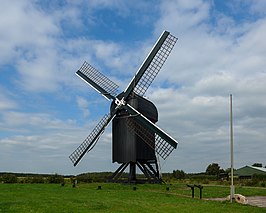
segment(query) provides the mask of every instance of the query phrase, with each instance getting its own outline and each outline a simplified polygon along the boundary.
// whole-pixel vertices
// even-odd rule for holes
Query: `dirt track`
[[[249,205],[261,207],[266,208],[266,196],[249,196],[251,197],[246,197],[247,201],[248,201],[247,204]],[[227,199],[225,198],[208,198],[210,199],[205,199],[208,200],[224,201]]]
[[[262,207],[266,208],[266,196],[253,196],[251,197],[247,197],[248,203],[250,205]]]

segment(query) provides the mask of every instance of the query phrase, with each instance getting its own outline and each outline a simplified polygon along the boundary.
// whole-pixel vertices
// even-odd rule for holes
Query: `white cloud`
[[[0,130],[4,129],[6,133],[12,131],[17,133],[15,134],[0,138],[1,149],[0,162],[0,166],[3,171],[51,173],[70,174],[78,174],[88,170],[93,171],[101,171],[104,167],[104,172],[116,167],[111,162],[111,143],[110,138],[111,134],[109,128],[101,138],[97,145],[80,163],[78,167],[74,167],[68,157],[83,141],[94,127],[95,122],[91,122],[80,127],[75,121],[65,121],[54,118],[47,114],[21,113],[14,112],[6,115],[2,121],[0,122],[5,124],[5,127],[0,125]],[[90,162],[93,160],[99,163],[88,163],[88,159]],[[101,166],[98,168],[94,167],[97,164]]]
[[[97,40],[74,33],[74,31],[80,32],[90,26],[85,26],[89,20],[94,18],[92,13],[94,9],[103,9],[102,6],[123,12],[129,7],[121,1],[106,2],[106,1],[97,2],[92,1],[87,4],[82,1],[76,3],[70,2],[66,5],[60,6],[55,3],[46,8],[39,5],[35,2],[29,0],[27,1],[16,1],[16,4],[12,5],[6,1],[3,2],[0,13],[1,18],[0,25],[1,36],[0,45],[1,51],[0,55],[1,59],[0,66],[11,63],[19,75],[15,82],[24,90],[32,92],[53,92],[61,88],[63,84],[76,84],[73,80],[73,73],[80,65],[82,61],[86,60],[100,69],[106,66],[110,75],[108,77],[116,79],[113,75],[118,72],[122,77],[135,72],[142,59],[141,49],[145,49],[147,44],[141,44],[135,49],[130,49],[124,44],[117,43],[110,41]],[[70,38],[65,39],[64,30],[68,33],[69,29],[73,31]],[[135,5],[129,4],[139,11],[142,8]],[[92,14],[85,20],[82,14]],[[80,5],[86,5],[86,13],[82,9]],[[147,4],[140,3],[146,7]],[[101,64],[101,66],[96,65]]]
[[[15,101],[8,97],[7,96],[6,94],[8,94],[5,90],[0,87],[0,108],[1,112],[3,110],[8,110],[13,109],[17,107],[17,103]]]
[[[38,133],[58,131],[63,131],[68,130],[74,128],[76,124],[74,120],[66,120],[64,121],[57,118],[54,118],[51,114],[43,113],[28,113],[13,111],[10,110],[3,113],[1,113],[1,120],[0,129],[11,132],[19,133],[32,134],[32,132]]]
[[[259,15],[257,14],[262,15],[266,15],[266,2],[262,0],[258,0],[254,1],[255,0],[250,0],[249,4],[250,6],[250,11],[254,14]]]
[[[183,0],[172,0],[168,1],[162,1],[160,7],[161,11],[160,12],[161,16],[156,25],[156,33],[166,29],[172,31],[170,32],[178,34],[189,31],[187,30],[193,31],[193,28],[196,26],[204,25],[204,23],[209,17],[209,12],[210,6],[208,2],[200,0],[187,1]]]
[[[249,15],[252,15],[254,19],[254,17],[263,17],[265,14],[266,5],[265,1],[261,0],[249,0],[243,1],[239,0],[235,0],[233,1],[229,1],[225,3],[226,7],[228,7],[229,8],[232,15],[239,15],[240,13],[240,18],[244,14],[248,15],[249,18]],[[247,21],[250,20],[245,17],[246,20],[244,21]]]
[[[21,85],[21,87],[29,91],[33,91],[35,92],[42,91],[51,92],[56,90],[58,86],[58,81],[60,77],[60,76],[56,75],[58,74],[58,69],[56,59],[56,54],[52,51],[48,51],[47,54],[43,52],[34,59],[32,60],[25,60],[23,59],[19,61],[18,66],[18,70],[21,75],[21,77],[20,81],[16,81]]]
[[[265,44],[266,22],[264,16],[262,1],[254,1],[252,5],[247,4],[250,12],[258,10],[259,18],[238,21],[235,17],[213,10],[211,2],[198,0],[189,1],[162,1],[156,8],[160,7],[160,15],[154,24],[154,33],[151,38],[128,45],[110,40],[94,39],[89,24],[96,24],[93,12],[104,9],[119,11],[120,18],[130,16],[130,8],[145,13],[138,5],[130,7],[121,1],[75,1],[61,7],[55,3],[55,7],[43,8],[34,1],[15,1],[14,5],[6,1],[1,1],[0,16],[0,50],[1,65],[10,64],[15,68],[15,84],[31,95],[37,93],[42,96],[44,92],[51,94],[63,92],[69,102],[73,99],[86,117],[102,112],[103,102],[87,94],[94,91],[89,89],[80,81],[74,77],[74,71],[78,69],[83,61],[86,60],[109,77],[119,83],[122,89],[127,85],[129,80],[143,60],[153,43],[163,30],[167,30],[180,39],[146,95],[156,104],[159,111],[159,126],[178,140],[179,146],[164,164],[163,171],[169,171],[180,168],[187,172],[204,171],[207,165],[216,161],[224,168],[229,167],[229,93],[233,93],[234,103],[236,158],[236,167],[264,160],[266,151],[263,144],[265,136],[266,110],[265,83],[266,79],[265,62],[266,48]],[[116,167],[111,164],[111,134],[109,129],[103,136],[95,148],[81,163],[78,168],[72,169],[67,160],[67,155],[81,143],[93,128],[96,122],[89,119],[82,128],[77,121],[57,118],[63,107],[52,112],[24,112],[21,97],[19,102],[5,89],[0,89],[0,109],[6,111],[0,114],[0,128],[5,134],[1,136],[0,143],[4,150],[0,157],[0,165],[4,158],[12,159],[12,155],[17,155],[17,147],[23,153],[15,159],[25,160],[24,168],[32,167],[37,171],[52,171],[46,165],[49,161],[53,171],[59,168],[66,171],[76,173],[80,171],[95,170],[96,164],[100,170]],[[15,160],[9,168],[15,170],[17,162]],[[8,169],[2,162],[1,168]],[[75,89],[82,90],[80,94]],[[53,164],[57,159],[59,164]],[[32,159],[37,163],[31,164]],[[42,170],[37,166],[42,165]]]
[[[43,13],[35,8],[31,1],[16,1],[11,4],[7,1],[3,0],[5,1],[1,1],[1,10],[0,8],[1,19],[0,24],[1,38],[0,42],[2,63],[9,61],[14,61],[17,57],[26,54],[24,53],[33,54],[28,51],[32,48],[37,48],[46,47],[52,45],[51,41],[51,37],[58,34],[59,30],[49,15]]]
[[[85,118],[87,118],[88,117],[90,113],[88,108],[89,106],[89,104],[87,100],[82,97],[78,96],[76,100],[77,102],[78,107],[82,110],[84,117]]]
[[[251,164],[255,161],[264,161],[264,155],[266,151],[263,147],[263,138],[265,138],[265,126],[261,125],[265,120],[265,94],[266,88],[265,83],[266,51],[264,39],[266,24],[265,19],[259,19],[253,22],[244,22],[239,26],[235,26],[235,21],[223,15],[218,17],[216,21],[219,22],[219,18],[229,21],[234,28],[231,30],[220,23],[215,29],[210,21],[210,5],[205,1],[195,1],[192,5],[182,1],[164,1],[162,5],[161,18],[157,23],[155,31],[159,31],[163,28],[180,38],[170,56],[155,82],[167,81],[173,87],[168,89],[158,88],[150,88],[148,96],[156,105],[159,111],[159,125],[174,136],[180,142],[179,147],[170,158],[168,165],[180,167],[186,171],[204,171],[209,163],[218,161],[224,168],[229,167],[229,94],[233,92],[234,102],[235,134],[237,156],[236,161],[236,168],[246,164]],[[260,147],[258,152],[251,147]],[[252,150],[249,154],[247,150]]]

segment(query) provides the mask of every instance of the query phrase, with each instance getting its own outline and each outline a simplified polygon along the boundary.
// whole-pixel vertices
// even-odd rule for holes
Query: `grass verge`
[[[72,189],[72,185],[68,184],[63,187],[57,184],[0,184],[0,212],[78,212],[191,212],[265,212],[265,209],[235,203],[211,201],[195,199],[190,198],[191,194],[190,189],[183,184],[162,185],[150,184],[136,185],[137,189],[133,190],[134,185],[109,184],[105,183],[97,184],[94,183],[90,184],[81,184]],[[203,189],[203,198],[218,197],[226,197],[229,193],[229,187],[217,186],[210,186],[206,185]],[[236,192],[247,196],[262,195],[266,196],[266,189],[260,188],[237,187]],[[199,197],[199,192],[195,189],[195,197]],[[102,190],[97,190],[98,184],[102,186]],[[165,190],[168,185],[169,191]]]

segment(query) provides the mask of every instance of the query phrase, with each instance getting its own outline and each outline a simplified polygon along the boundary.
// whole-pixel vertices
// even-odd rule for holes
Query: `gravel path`
[[[249,205],[261,207],[266,208],[266,196],[249,196],[251,197],[246,197],[247,201],[248,201],[247,204]],[[209,199],[205,199],[208,200],[224,201],[227,199],[225,198],[207,198]]]
[[[250,205],[257,206],[261,207],[266,208],[266,196],[254,196],[250,197],[247,197],[248,203]]]

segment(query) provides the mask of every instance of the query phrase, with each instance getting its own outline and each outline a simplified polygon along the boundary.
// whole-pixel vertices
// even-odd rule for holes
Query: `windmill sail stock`
[[[154,104],[150,101],[144,98],[143,96],[155,78],[168,57],[178,39],[168,32],[164,31],[142,64],[124,92],[118,93],[118,85],[105,76],[92,66],[85,61],[81,67],[75,74],[87,83],[107,99],[112,101],[109,113],[104,116],[85,140],[69,157],[75,167],[87,152],[93,149],[100,137],[103,133],[108,124],[112,121],[112,137],[113,161],[122,164],[114,173],[110,180],[117,181],[118,176],[122,174],[125,168],[129,166],[129,182],[136,182],[136,167],[139,167],[149,181],[161,182],[161,178],[159,174],[157,160],[155,152],[165,160],[173,150],[177,148],[178,142],[173,138],[154,124],[158,121],[158,113]]]
[[[141,96],[143,96],[159,72],[164,63],[170,54],[170,53],[174,46],[177,41],[177,38],[172,35],[168,32],[164,31],[142,64],[137,73],[133,78],[124,92],[125,92],[125,98],[133,92]]]

